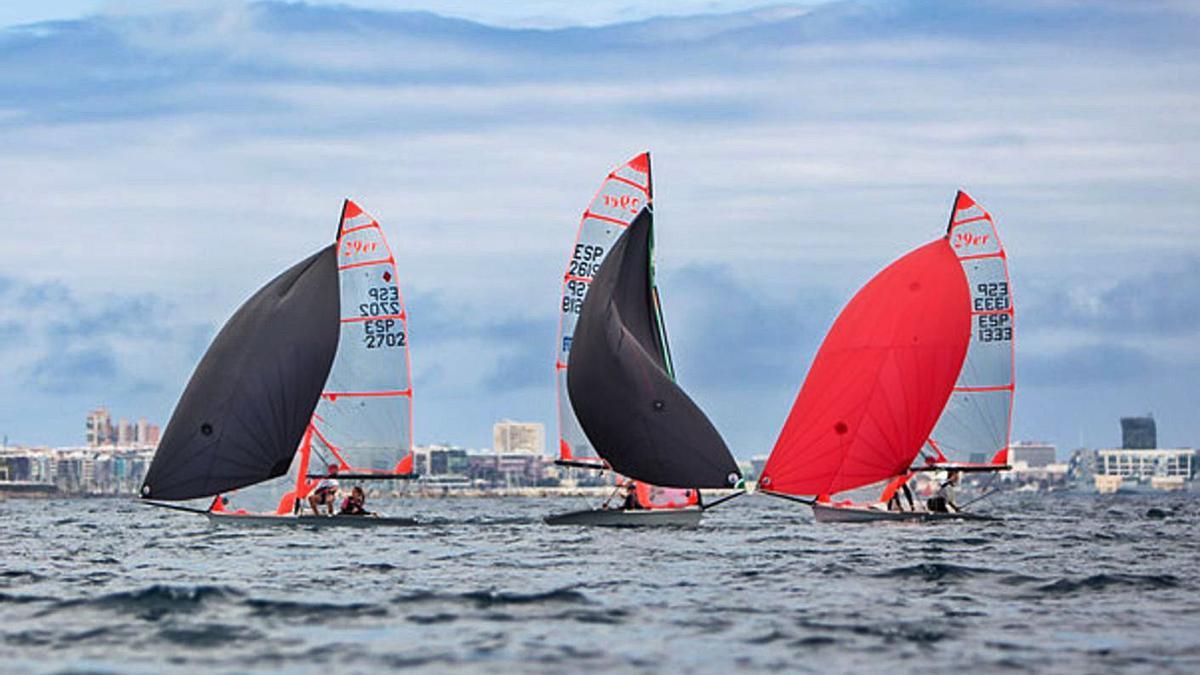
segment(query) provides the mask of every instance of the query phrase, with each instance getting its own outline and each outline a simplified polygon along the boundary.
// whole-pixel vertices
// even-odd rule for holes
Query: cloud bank
[[[1153,409],[1165,443],[1200,444],[1185,386],[1200,375],[1195,270],[1200,81],[1195,8],[1179,3],[1022,2],[853,2],[554,29],[504,28],[430,14],[279,2],[196,4],[36,24],[0,32],[0,207],[8,244],[0,249],[5,304],[0,317],[0,431],[22,441],[77,442],[85,408],[99,402],[164,421],[206,339],[255,288],[332,237],[341,198],[351,195],[382,221],[396,251],[412,318],[418,440],[487,445],[492,420],[509,416],[553,423],[553,346],[558,286],[580,212],[606,170],[644,148],[654,152],[659,270],[679,377],[743,456],[768,450],[824,332],[840,307],[874,272],[908,249],[940,235],[954,190],[964,186],[996,215],[1012,260],[1019,328],[1016,434],[1070,444],[1113,444],[1119,415]],[[31,292],[66,303],[55,318]]]

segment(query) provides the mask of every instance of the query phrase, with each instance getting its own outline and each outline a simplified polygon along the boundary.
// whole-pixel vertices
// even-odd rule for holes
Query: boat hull
[[[638,527],[697,527],[704,511],[698,507],[676,509],[629,510],[615,509],[591,509],[551,515],[544,518],[544,522],[549,525],[566,525],[627,528]]]
[[[243,527],[305,527],[318,528],[341,527],[366,528],[379,527],[397,527],[414,526],[419,523],[414,519],[403,517],[365,516],[346,516],[342,515],[326,516],[302,515],[298,516],[286,515],[210,513],[205,514],[210,522],[216,524]]]
[[[985,521],[996,521],[998,518],[965,512],[948,512],[908,511],[904,512],[888,511],[858,507],[835,507],[822,504],[812,504],[815,521],[824,523],[906,522]]]

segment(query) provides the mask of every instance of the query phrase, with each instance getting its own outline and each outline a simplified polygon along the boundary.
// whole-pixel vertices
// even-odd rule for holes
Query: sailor
[[[326,504],[328,516],[334,515],[336,503],[336,497],[339,487],[336,477],[340,468],[337,464],[329,464],[326,477],[322,478],[308,499],[309,503],[314,515],[320,515],[318,506]]]
[[[631,481],[624,486],[624,497],[622,505],[622,510],[640,510],[642,507],[638,500],[635,483]]]
[[[350,495],[343,500],[340,509],[340,515],[370,515],[365,509],[365,493],[361,486],[354,486]]]
[[[955,498],[956,491],[960,478],[960,472],[956,471],[950,471],[946,479],[940,486],[936,494],[928,500],[928,506],[930,511],[935,512],[955,512],[959,511]]]

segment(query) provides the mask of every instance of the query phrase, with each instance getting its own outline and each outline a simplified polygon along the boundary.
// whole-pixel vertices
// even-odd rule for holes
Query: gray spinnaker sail
[[[649,207],[643,209],[613,247],[591,284],[581,310],[570,353],[567,382],[573,408],[593,447],[619,474],[659,486],[681,488],[724,488],[736,484],[741,474],[724,440],[702,411],[673,380],[660,321],[652,268],[653,217]]]
[[[339,286],[335,246],[329,246],[295,265],[264,286],[238,309],[214,340],[197,367],[169,421],[140,491],[143,499],[182,500],[211,496],[280,476],[288,471],[331,369],[339,338]]]

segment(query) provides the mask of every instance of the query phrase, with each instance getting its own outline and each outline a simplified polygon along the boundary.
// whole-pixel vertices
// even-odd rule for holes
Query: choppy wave
[[[880,578],[915,579],[921,579],[929,581],[936,581],[947,579],[969,578],[992,575],[1003,574],[1002,570],[940,562],[925,562],[912,565],[897,567],[873,575]]]
[[[1143,575],[1127,573],[1103,573],[1074,578],[1061,578],[1040,587],[1036,590],[1046,594],[1068,594],[1124,588],[1134,590],[1154,590],[1175,589],[1180,586],[1180,578],[1170,574],[1151,574]]]
[[[997,498],[996,507],[1024,515],[1001,526],[949,525],[853,528],[816,524],[769,500],[740,499],[710,514],[698,530],[649,531],[567,530],[544,527],[540,515],[573,507],[574,501],[432,500],[420,506],[436,526],[390,531],[230,530],[166,516],[129,528],[129,515],[67,500],[50,507],[7,502],[5,517],[21,517],[21,530],[40,534],[0,548],[0,645],[14,656],[0,666],[16,671],[94,670],[119,672],[384,671],[405,667],[439,671],[625,672],[872,671],[882,662],[890,673],[1024,670],[1102,671],[1116,664],[1168,670],[1174,663],[1200,659],[1193,640],[1200,627],[1194,599],[1200,586],[1193,576],[1199,498],[1180,496],[1159,502]],[[1164,519],[1146,515],[1151,507],[1165,511]],[[99,526],[80,537],[83,521]]]

